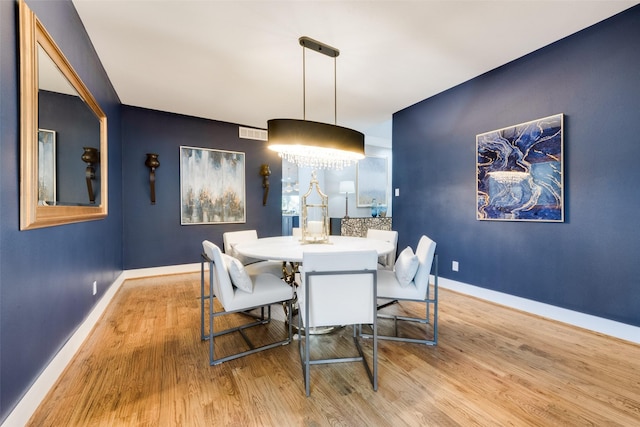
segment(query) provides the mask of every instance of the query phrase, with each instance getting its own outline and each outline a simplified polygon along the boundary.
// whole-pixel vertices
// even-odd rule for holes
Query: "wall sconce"
[[[146,156],[147,156],[145,164],[150,170],[149,180],[150,182],[150,190],[151,204],[155,205],[156,200],[155,191],[155,169],[159,167],[160,165],[158,158],[158,154],[152,153],[147,153]]]
[[[348,219],[349,218],[348,213],[348,194],[351,193],[355,193],[355,189],[354,182],[352,181],[341,181],[339,185],[339,193],[344,193],[345,195],[345,214],[344,218]]]
[[[98,149],[91,147],[83,147],[84,151],[81,158],[87,164],[86,173],[86,180],[89,198],[91,204],[95,204],[95,195],[92,186],[92,182],[95,178],[95,170],[94,165],[99,163],[99,153]]]
[[[269,190],[269,177],[271,174],[270,168],[268,164],[262,164],[260,170],[260,174],[263,178],[263,183],[262,185],[264,190],[263,199],[263,206],[266,206]]]

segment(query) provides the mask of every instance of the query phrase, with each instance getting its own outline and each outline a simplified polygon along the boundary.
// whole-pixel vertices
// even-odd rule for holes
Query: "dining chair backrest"
[[[258,235],[256,230],[243,230],[241,231],[227,232],[223,233],[223,244],[225,253],[238,259],[245,265],[259,260],[247,257],[246,257],[238,253],[235,249],[235,245],[239,243],[258,239]]]
[[[309,326],[305,321],[304,326],[316,327],[338,325],[363,324],[371,324],[376,313],[376,288],[377,266],[377,252],[373,250],[363,251],[327,252],[322,253],[309,251],[303,252],[303,284],[298,288],[300,315],[305,317],[307,304],[309,304]]]
[[[427,296],[430,274],[434,258],[436,247],[436,242],[432,240],[424,234],[420,239],[415,253],[419,261],[419,266],[414,278],[414,282],[419,294]]]
[[[371,239],[375,239],[379,240],[386,241],[393,244],[393,251],[387,255],[379,257],[379,262],[387,269],[393,269],[395,262],[397,249],[398,231],[388,230],[368,229],[366,237]]]
[[[213,243],[207,240],[206,240],[201,243],[205,254],[213,264],[209,267],[215,269],[213,276],[214,280],[213,284],[214,294],[219,300],[223,307],[226,307],[226,303],[233,299],[234,292],[227,268],[226,264],[223,259],[222,253],[219,247]]]

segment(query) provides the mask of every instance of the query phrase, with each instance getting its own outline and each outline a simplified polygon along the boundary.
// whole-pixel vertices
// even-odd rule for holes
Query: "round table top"
[[[302,244],[299,236],[281,236],[277,237],[270,237],[244,242],[238,243],[233,247],[236,251],[245,256],[265,260],[273,260],[293,262],[302,262],[303,258],[303,252],[334,252],[368,250],[376,250],[379,256],[385,255],[393,251],[394,247],[392,243],[381,240],[346,236],[329,236],[329,243],[324,243]]]

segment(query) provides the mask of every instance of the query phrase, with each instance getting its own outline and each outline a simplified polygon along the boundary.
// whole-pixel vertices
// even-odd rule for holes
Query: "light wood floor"
[[[379,391],[373,391],[361,363],[312,366],[310,398],[305,397],[297,342],[213,367],[208,365],[208,344],[199,339],[199,273],[127,280],[80,351],[29,422],[32,426],[394,426],[411,425],[446,426],[452,425],[477,426],[640,425],[640,346],[574,328],[444,290],[440,294],[440,331],[438,347],[381,341],[379,345]],[[349,339],[346,330],[330,336],[313,338],[327,349],[345,349]],[[283,323],[275,320],[270,326],[272,334],[283,330]],[[231,339],[226,346],[236,345]]]

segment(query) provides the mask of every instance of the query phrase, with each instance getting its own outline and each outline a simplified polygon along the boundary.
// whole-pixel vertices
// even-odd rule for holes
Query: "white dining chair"
[[[236,244],[259,239],[258,238],[257,230],[240,230],[242,231],[227,232],[223,233],[223,241],[224,253],[234,257],[240,260],[250,274],[270,273],[282,277],[282,262],[276,261],[263,260],[247,257],[239,253],[235,248]]]
[[[379,257],[378,263],[380,264],[382,268],[389,270],[393,270],[395,262],[397,250],[398,232],[392,230],[388,230],[368,229],[367,231],[366,238],[380,240],[390,242],[393,246],[393,251],[386,255]]]
[[[298,290],[299,315],[298,320],[299,329],[305,331],[304,338],[299,340],[300,359],[303,369],[306,395],[310,396],[310,366],[319,364],[362,361],[375,391],[378,387],[377,378],[377,333],[376,304],[377,252],[373,250],[364,251],[336,252],[303,252],[302,283]],[[310,359],[312,341],[308,329],[336,325],[353,325],[353,339],[358,356]],[[368,365],[359,340],[360,324],[371,325],[373,342],[372,351],[372,368]]]
[[[213,365],[290,343],[292,338],[291,306],[294,294],[293,289],[278,277],[274,275],[266,273],[250,276],[238,260],[222,253],[218,246],[206,240],[202,242],[203,250],[201,265],[201,339],[209,341],[210,349],[209,364]],[[288,335],[284,339],[257,346],[252,342],[244,331],[248,328],[271,323],[271,308],[272,304],[284,304],[287,308],[288,318],[286,324]],[[245,342],[247,349],[222,357],[216,357],[216,337],[234,332],[238,332]],[[253,319],[239,326],[217,330],[215,319],[225,316],[246,311],[261,307],[263,313],[261,318]],[[208,331],[205,331],[204,321],[205,301],[208,301]],[[209,267],[208,290],[206,285],[205,264]],[[214,299],[222,306],[223,311],[216,311]],[[241,316],[237,319],[250,319],[245,316]],[[265,307],[268,314],[264,316]]]
[[[428,237],[423,235],[420,239],[415,253],[408,247],[400,253],[396,262],[394,271],[378,270],[378,297],[382,299],[396,300],[401,306],[403,301],[409,301],[424,304],[424,310],[425,316],[415,317],[393,314],[399,312],[397,307],[379,307],[378,317],[384,319],[391,319],[393,323],[393,335],[388,335],[378,332],[378,338],[382,339],[418,343],[429,345],[437,345],[438,333],[438,266],[437,257],[435,253],[436,243]],[[398,328],[399,322],[412,322],[424,325],[424,336],[418,337],[410,337],[405,334],[401,335]],[[432,284],[430,278],[432,268],[434,279]]]

